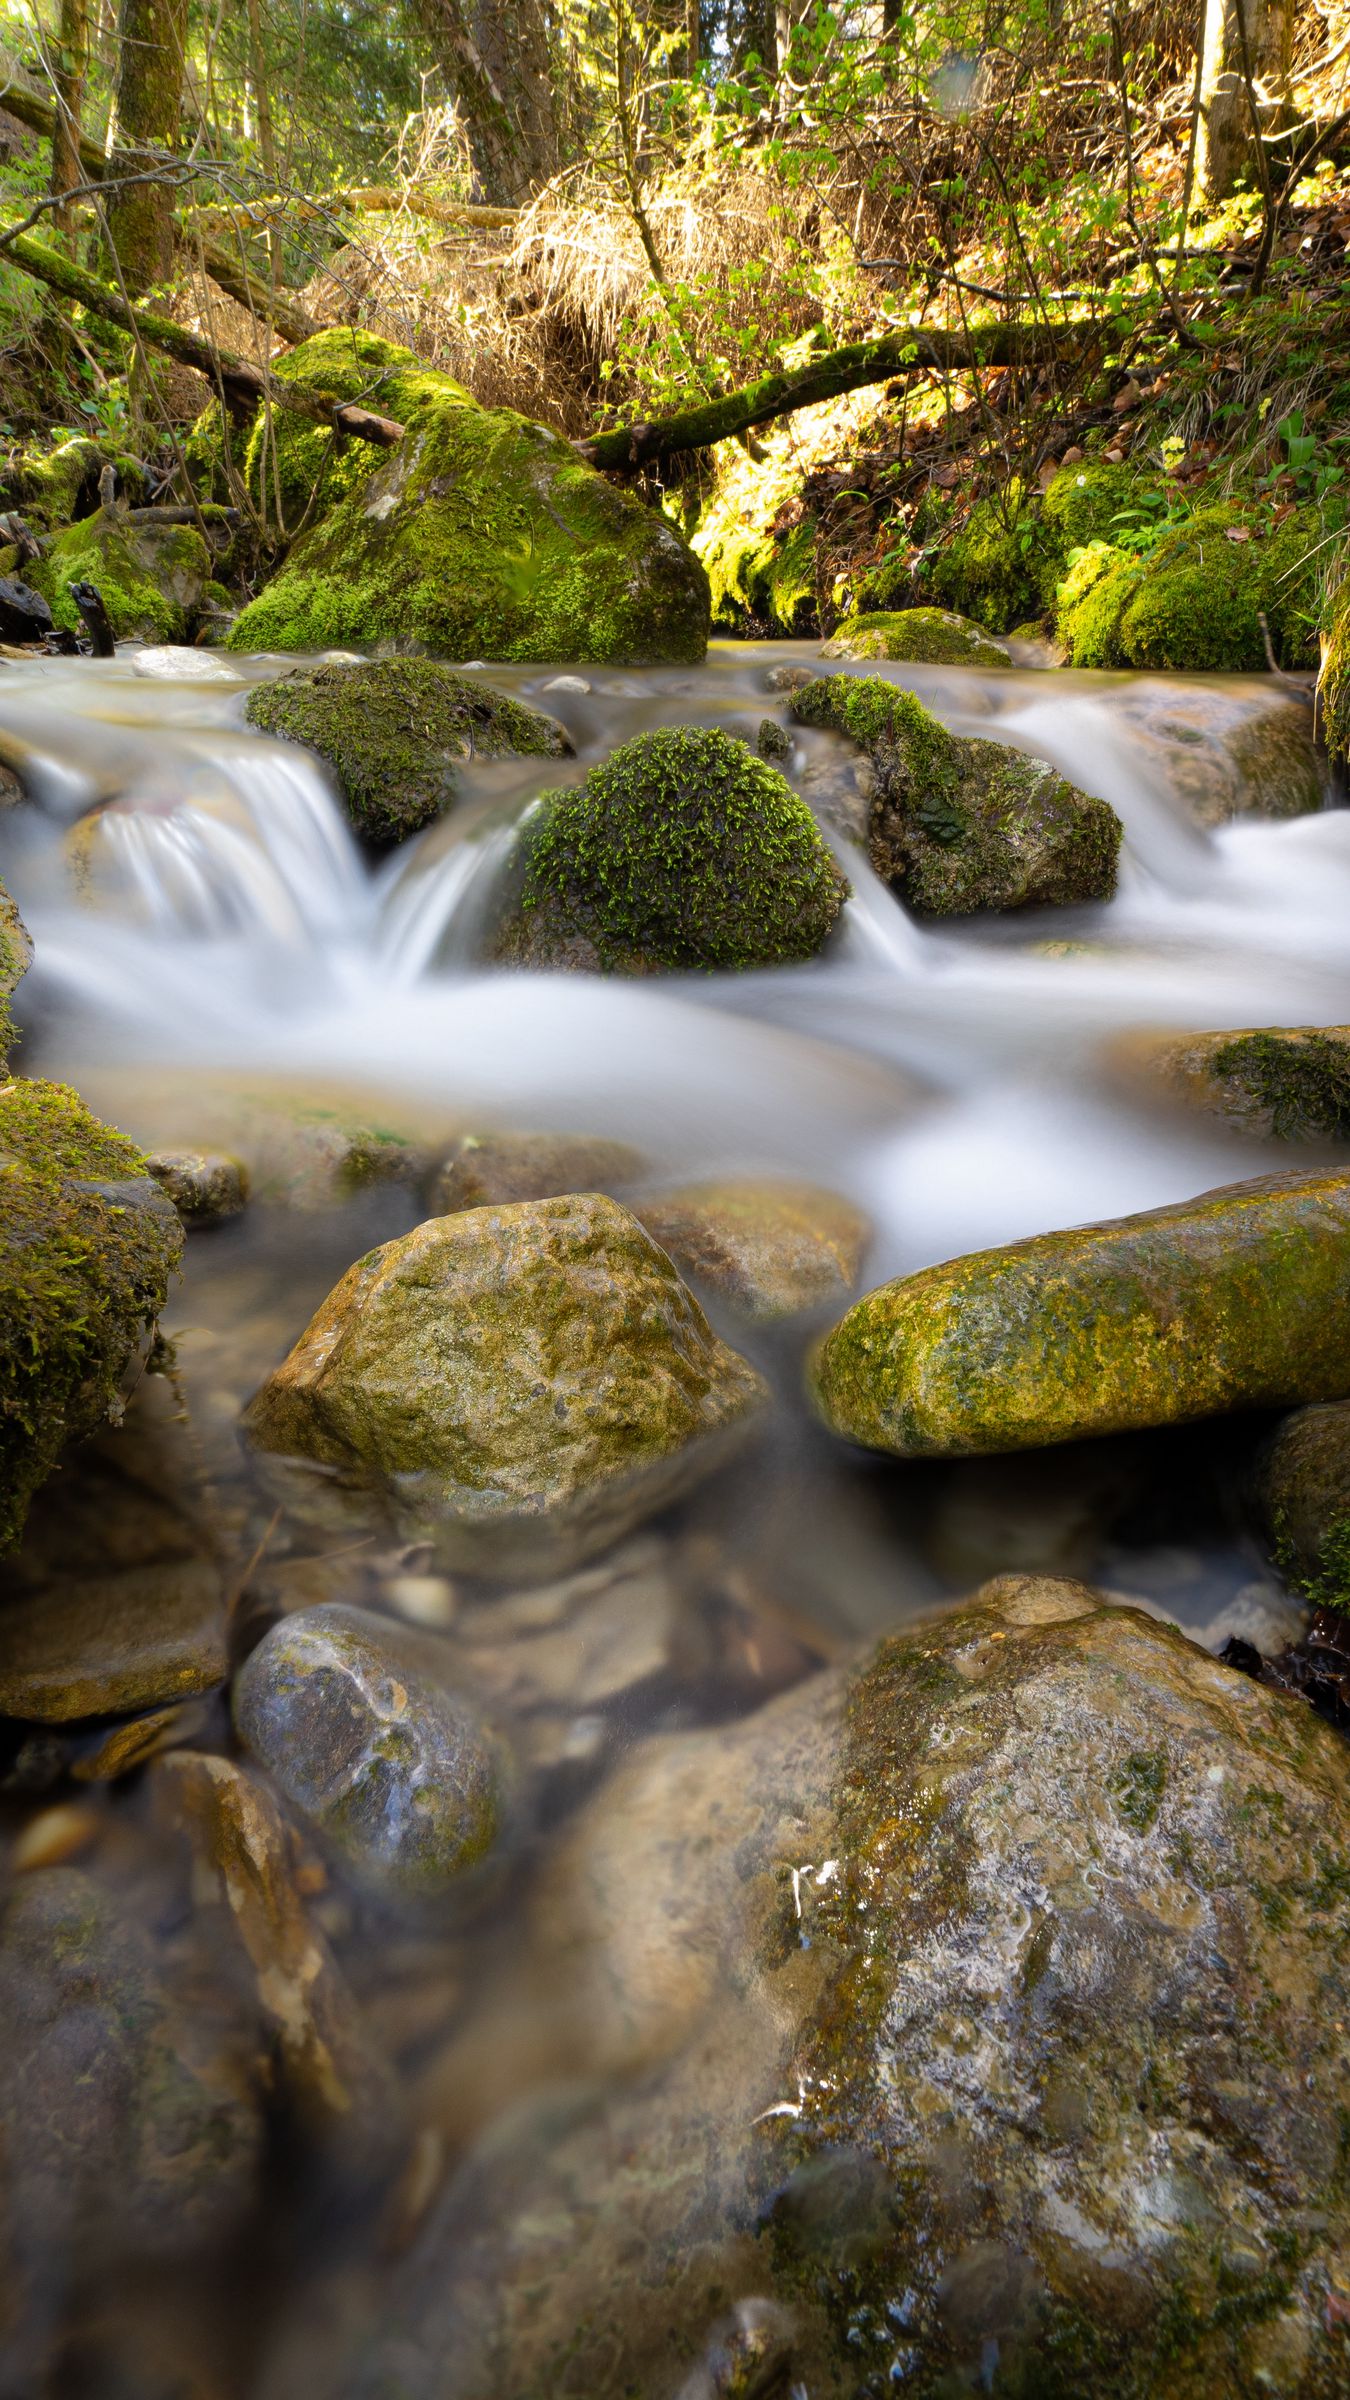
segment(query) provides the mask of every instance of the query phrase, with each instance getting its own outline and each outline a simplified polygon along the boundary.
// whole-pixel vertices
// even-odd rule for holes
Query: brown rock
[[[846,1299],[858,1276],[871,1231],[865,1215],[838,1194],[803,1182],[745,1179],[686,1186],[639,1199],[634,1213],[683,1271],[707,1283],[739,1314],[752,1322],[769,1323]]]
[[[21,1598],[0,1611],[0,1712],[21,1719],[62,1722],[103,1714],[128,1713],[205,1690],[223,1680],[227,1662],[220,1576],[212,1563],[203,1560],[182,1558]]]
[[[493,1204],[506,1204],[589,1191],[612,1193],[631,1184],[644,1172],[647,1161],[629,1145],[586,1135],[510,1132],[461,1136],[442,1165],[432,1191],[432,1207],[437,1215]]]

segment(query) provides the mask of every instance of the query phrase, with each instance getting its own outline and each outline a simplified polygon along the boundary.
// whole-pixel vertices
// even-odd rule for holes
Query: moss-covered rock
[[[249,1184],[248,1172],[240,1160],[228,1154],[194,1150],[166,1149],[147,1154],[147,1169],[173,1205],[188,1230],[214,1227],[241,1213],[248,1200]]]
[[[825,659],[889,660],[961,665],[1007,666],[1007,654],[972,622],[949,611],[930,607],[857,614],[842,621],[819,654]]]
[[[1327,804],[1330,794],[1326,757],[1315,746],[1312,708],[1261,680],[1241,690],[1198,684],[1161,690],[1156,683],[1144,683],[1120,695],[1122,712],[1130,724],[1132,743],[1196,821],[1209,828],[1246,816],[1280,819],[1315,812]]]
[[[1078,791],[1045,762],[995,742],[951,736],[912,696],[879,678],[835,676],[817,680],[792,696],[798,721],[842,732],[868,749],[873,775],[867,843],[873,866],[917,911],[937,916],[1107,899],[1113,892],[1122,828],[1109,804]]]
[[[149,1177],[140,1151],[91,1115],[72,1090],[48,1083],[14,1080],[0,1087],[0,1551],[13,1544],[21,1530],[30,1499],[67,1442],[91,1432],[113,1407],[121,1377],[142,1335],[163,1307],[184,1239],[175,1213]]]
[[[716,1339],[673,1266],[626,1210],[596,1193],[469,1210],[429,1221],[352,1266],[246,1411],[245,1431],[258,1450],[316,1461],[348,1478],[385,1491],[399,1521],[434,1539],[447,1562],[508,1574],[520,1565],[568,1563],[591,1555],[700,1479],[744,1430],[765,1395],[754,1370]]]
[[[1232,501],[1201,509],[1139,557],[1105,545],[1089,548],[1070,570],[1059,594],[1058,627],[1074,666],[1239,672],[1261,670],[1268,664],[1260,617],[1265,614],[1276,659],[1285,667],[1300,667],[1315,659],[1318,552],[1326,531],[1315,508],[1298,509],[1279,525],[1247,503]]]
[[[612,1196],[635,1183],[645,1170],[645,1157],[628,1144],[585,1135],[517,1132],[460,1136],[441,1165],[430,1195],[436,1215],[489,1205],[555,1197],[575,1192],[604,1192]]]
[[[1350,583],[1341,588],[1325,613],[1323,652],[1318,690],[1320,731],[1330,756],[1341,763],[1350,757]]]
[[[626,742],[573,789],[546,795],[526,823],[520,844],[520,896],[499,937],[499,955],[515,963],[574,965],[637,973],[677,969],[741,969],[809,958],[822,949],[849,890],[807,807],[780,773],[729,734],[699,729],[662,729]]]
[[[0,484],[0,508],[15,509],[40,531],[51,532],[61,528],[95,505],[106,452],[88,436],[74,436],[46,452],[28,445],[6,471]]]
[[[644,1744],[579,1815],[554,1871],[548,1919],[567,1940],[596,2063],[588,2102],[528,2106],[459,2170],[398,2276],[371,2356],[334,2341],[335,2383],[345,2394],[394,2386],[408,2400],[484,2400],[575,2385],[596,2400],[636,2393],[743,2394],[796,2384],[819,2400],[950,2400],[985,2389],[1019,2400],[1189,2400],[1249,2392],[1331,2400],[1344,2376],[1337,2294],[1349,2232],[1341,2097],[1350,2060],[1350,1804],[1342,1745],[1305,1705],[1229,1672],[1174,1630],[1070,1583],[1008,1578],[942,1621],[894,1635],[860,1677],[822,1676],[740,1723]]]
[[[499,1830],[503,1804],[503,1760],[476,1712],[440,1680],[436,1640],[342,1604],[326,1604],[285,1617],[252,1653],[235,1682],[235,1725],[245,1746],[270,1773],[287,1799],[365,1881],[415,1895],[434,1895],[486,1857]]]
[[[863,1213],[838,1194],[813,1185],[764,1178],[689,1185],[635,1198],[634,1213],[682,1271],[709,1285],[736,1313],[755,1323],[774,1323],[842,1300],[855,1285],[871,1229]]]
[[[792,451],[771,442],[766,454],[755,458],[728,443],[718,464],[716,486],[698,508],[689,542],[709,577],[713,627],[719,632],[745,637],[801,636],[818,629],[817,565],[818,525],[814,516],[801,510],[801,465]]]
[[[1268,1028],[1172,1036],[1132,1036],[1120,1062],[1168,1094],[1246,1134],[1263,1139],[1350,1142],[1350,1026],[1318,1028]]]
[[[1256,1479],[1258,1501],[1275,1563],[1294,1589],[1308,1602],[1350,1613],[1350,1401],[1316,1404],[1297,1410],[1283,1420],[1263,1452]]]
[[[561,437],[506,410],[481,410],[455,382],[374,336],[335,330],[315,337],[286,356],[278,371],[317,389],[363,400],[406,425],[406,438],[388,453],[354,442],[335,457],[333,437],[305,420],[273,412],[268,434],[283,499],[319,488],[316,520],[298,536],[283,568],[239,617],[227,637],[230,648],[287,651],[393,640],[451,658],[652,662],[702,659],[708,631],[708,585],[702,568],[667,520],[590,469]],[[250,447],[250,474],[270,478],[259,428]]]
[[[816,1403],[835,1431],[865,1445],[905,1456],[961,1455],[1021,1449],[1135,1428],[1173,1424],[1227,1411],[1337,1398],[1350,1392],[1350,1174],[1329,1171],[1269,1176],[1220,1188],[1174,1206],[979,1252],[890,1283],[864,1296],[825,1340],[813,1364]]]
[[[469,758],[508,755],[564,756],[572,742],[556,721],[472,679],[426,660],[388,659],[359,664],[333,663],[289,675],[253,690],[244,711],[255,728],[313,749],[332,769],[354,828],[379,846],[397,842],[447,811],[457,794],[456,768]]]
[[[14,1027],[9,1002],[33,958],[33,944],[16,905],[0,882],[0,1077],[14,1037]]]
[[[928,571],[927,585],[941,606],[973,619],[991,633],[1003,634],[1038,611],[1046,576],[1060,560],[1061,546],[1046,530],[1033,499],[1015,478],[999,493],[977,501],[962,529],[939,550]]]
[[[79,632],[82,620],[70,593],[71,584],[85,580],[98,588],[116,639],[139,638],[163,644],[185,641],[211,579],[213,560],[201,534],[192,526],[141,526],[113,511],[98,511],[61,532],[44,558],[29,570],[30,580],[48,601],[57,625]]]

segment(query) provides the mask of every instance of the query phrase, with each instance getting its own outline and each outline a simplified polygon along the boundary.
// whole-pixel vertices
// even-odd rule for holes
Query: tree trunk
[[[88,58],[89,28],[87,0],[61,0],[54,79],[56,100],[52,139],[51,189],[55,193],[70,192],[86,180],[80,157],[82,100]],[[56,228],[68,241],[71,233],[71,211],[64,207],[53,215]]]
[[[414,0],[414,11],[429,40],[446,83],[464,113],[479,184],[488,202],[510,205],[527,199],[534,187],[554,174],[559,162],[559,138],[552,68],[551,11],[545,0]]]
[[[119,152],[173,151],[180,139],[188,0],[123,0],[120,11],[116,119]],[[152,179],[119,191],[108,208],[109,237],[127,288],[137,294],[167,283],[172,275],[174,190],[168,182]],[[114,154],[113,170],[133,162]]]
[[[1212,205],[1226,200],[1244,177],[1258,191],[1266,185],[1259,143],[1288,121],[1293,22],[1292,0],[1206,0],[1200,80],[1197,170],[1201,190]]]

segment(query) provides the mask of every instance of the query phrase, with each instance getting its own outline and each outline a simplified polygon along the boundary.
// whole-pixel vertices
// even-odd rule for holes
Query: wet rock
[[[0,883],[0,1074],[13,1037],[13,1025],[8,1003],[33,958],[33,945],[16,905]]]
[[[115,509],[102,509],[63,530],[31,573],[33,584],[49,604],[56,626],[79,634],[83,622],[71,588],[77,584],[93,584],[102,600],[113,635],[118,641],[135,638],[163,644],[182,643],[198,613],[212,578],[213,558],[200,532],[190,525],[148,525],[131,520]]]
[[[132,1144],[94,1118],[72,1091],[59,1085],[16,1079],[0,1085],[0,1552],[18,1537],[32,1496],[67,1442],[91,1433],[117,1400],[119,1382],[141,1340],[163,1306],[181,1254],[182,1229]]]
[[[1342,1397],[1350,1388],[1350,1175],[1328,1171],[1270,1176],[1219,1188],[1175,1206],[976,1253],[882,1286],[862,1298],[821,1345],[811,1373],[817,1405],[836,1433],[903,1457],[1008,1451],[1231,1411]]]
[[[764,689],[776,693],[785,693],[795,691],[816,680],[813,668],[802,664],[784,662],[771,667],[764,676]]]
[[[1272,1554],[1282,1574],[1305,1600],[1350,1611],[1350,1401],[1305,1406],[1286,1417],[1273,1434],[1259,1461],[1256,1479],[1257,1498]]]
[[[208,1731],[210,1708],[198,1700],[174,1703],[128,1719],[97,1734],[71,1759],[70,1772],[74,1780],[82,1782],[114,1781],[134,1771],[173,1747],[198,1742]]]
[[[771,1323],[841,1300],[855,1285],[871,1230],[865,1215],[836,1193],[804,1183],[748,1179],[686,1186],[637,1198],[633,1206],[641,1223],[684,1272],[708,1283],[736,1312],[754,1323]]]
[[[41,642],[53,628],[52,612],[44,596],[26,583],[9,577],[0,577],[0,639],[17,646]]]
[[[7,1604],[0,1611],[0,1712],[16,1718],[58,1723],[105,1714],[124,1714],[202,1691],[223,1680],[226,1667],[224,1612],[219,1572],[208,1560],[188,1559],[137,1568],[122,1574],[67,1585]]]
[[[491,1204],[511,1203],[590,1191],[613,1193],[635,1183],[647,1165],[641,1153],[626,1144],[587,1135],[536,1133],[503,1133],[460,1136],[439,1172],[431,1194],[434,1212],[440,1215]]]
[[[1329,788],[1326,766],[1315,747],[1312,709],[1298,700],[1263,688],[1253,695],[1215,688],[1144,685],[1124,697],[1122,711],[1131,727],[1131,739],[1197,822],[1210,828],[1247,815],[1277,819],[1313,812],[1328,804]]]
[[[1248,2389],[1331,2394],[1344,2363],[1336,2308],[1350,2223],[1341,2177],[1340,2097],[1350,2056],[1350,1913],[1340,1863],[1350,1824],[1343,1746],[1305,1707],[1234,1675],[1175,1631],[1068,1583],[1006,1578],[950,1617],[891,1638],[860,1677],[823,1676],[736,1727],[649,1742],[580,1815],[548,1901],[571,1947],[603,2096],[518,2112],[448,2187],[402,2273],[371,2355],[336,2368],[342,2392],[375,2390],[396,2362],[411,2400],[484,2400],[500,2391],[707,2392],[733,2328],[762,2327],[776,2373],[824,2400],[902,2389],[924,2399],[980,2389],[994,2360],[1010,2391],[1139,2400]]]
[[[518,896],[497,936],[497,954],[505,963],[645,974],[680,969],[746,969],[816,956],[834,927],[849,889],[805,804],[780,773],[733,736],[688,727],[643,734],[620,747],[575,789],[545,794],[525,823],[517,853]]]
[[[1278,1027],[1167,1036],[1136,1034],[1114,1045],[1109,1060],[1127,1077],[1226,1124],[1245,1135],[1269,1140],[1350,1141],[1350,1026],[1292,1028]]]
[[[908,661],[926,663],[1007,667],[1008,654],[975,623],[953,612],[935,607],[858,614],[844,619],[819,652],[823,659]]]
[[[938,916],[1102,900],[1113,894],[1122,827],[1109,805],[1077,790],[1046,763],[998,743],[949,735],[911,695],[878,678],[835,677],[822,678],[794,696],[793,711],[801,722],[844,733],[867,748],[873,774],[868,836],[871,864],[915,910]]]
[[[246,1435],[260,1451],[302,1458],[383,1486],[409,1534],[431,1534],[445,1563],[496,1573],[580,1562],[699,1481],[746,1429],[765,1392],[755,1371],[716,1338],[671,1264],[627,1211],[600,1195],[585,1194],[440,1216],[370,1253],[350,1270],[246,1412]]]
[[[248,1197],[248,1173],[240,1160],[224,1154],[189,1150],[164,1150],[148,1154],[146,1163],[151,1175],[170,1199],[186,1227],[196,1229],[218,1224],[242,1212]]]
[[[25,1873],[8,1897],[0,1921],[0,2125],[5,2146],[1,2282],[6,2298],[5,2368],[13,2392],[49,2390],[48,2350],[75,2295],[154,2261],[188,2261],[235,2238],[253,2197],[263,2138],[252,2043],[225,1993],[206,1982],[188,2003],[186,1988],[114,1892],[79,1868],[63,1866]]]
[[[241,1741],[272,1776],[288,1801],[364,1881],[413,1896],[433,1896],[485,1858],[498,1834],[503,1810],[503,1761],[476,1713],[438,1680],[436,1640],[354,1608],[333,1604],[299,1612],[276,1625],[246,1662],[235,1683],[234,1714]]]
[[[258,730],[306,745],[331,767],[353,827],[380,847],[396,843],[446,812],[457,797],[459,768],[471,758],[510,755],[562,756],[571,753],[572,742],[556,720],[429,660],[391,658],[348,664],[324,664],[255,688],[244,713]]]
[[[793,745],[790,733],[774,718],[766,717],[761,721],[756,738],[756,747],[760,756],[768,761],[779,761],[790,757]]]

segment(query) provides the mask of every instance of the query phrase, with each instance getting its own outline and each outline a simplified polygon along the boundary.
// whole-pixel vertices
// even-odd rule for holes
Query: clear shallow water
[[[855,898],[829,958],[779,973],[636,984],[482,971],[475,944],[520,811],[560,768],[512,761],[475,771],[453,816],[374,868],[359,853],[315,764],[243,726],[247,688],[294,662],[124,655],[115,661],[0,666],[0,759],[22,765],[35,799],[0,815],[0,865],[39,949],[21,997],[27,1071],[63,1076],[143,1139],[190,1143],[279,1092],[405,1120],[430,1144],[467,1125],[585,1130],[629,1139],[672,1176],[766,1168],[807,1175],[858,1198],[876,1227],[864,1282],[1028,1233],[1155,1205],[1270,1167],[1270,1152],[1135,1100],[1105,1064],[1110,1045],[1136,1029],[1350,1021],[1350,810],[1204,830],[1188,812],[1147,729],[1175,707],[1177,685],[1026,671],[891,670],[956,730],[1019,742],[1113,803],[1127,830],[1119,893],[1108,907],[919,926],[849,848]],[[59,1563],[71,1526],[106,1502],[97,1473],[131,1476],[147,1501],[204,1508],[235,1599],[238,1647],[281,1610],[332,1597],[433,1621],[456,1676],[504,1726],[527,1793],[507,1884],[459,1924],[390,1929],[337,1888],[314,1905],[427,2138],[430,2186],[535,2086],[618,2070],[568,2007],[570,1966],[522,1932],[576,1804],[643,1735],[730,1717],[990,1572],[1042,1566],[1091,1576],[1213,1638],[1267,1616],[1276,1593],[1244,1522],[1230,1436],[1209,1431],[945,1468],[850,1457],[813,1426],[800,1400],[801,1332],[754,1338],[712,1306],[721,1331],[765,1366],[779,1402],[756,1453],[591,1577],[502,1597],[439,1579],[377,1527],[328,1530],[280,1516],[248,1480],[234,1431],[240,1406],[353,1257],[418,1220],[418,1194],[394,1185],[304,1216],[268,1204],[192,1244],[171,1317],[183,1414],[143,1388],[128,1429],[39,1508],[32,1548]],[[358,2319],[380,2320],[385,2232],[295,2162],[263,2190],[259,2232],[221,2288],[250,2295],[247,2339],[200,2296],[186,2310],[190,2347],[214,2346],[224,2400],[261,2390],[291,2295],[327,2266],[335,2216]],[[812,644],[718,645],[702,670],[582,671],[588,692],[555,690],[550,669],[481,669],[486,680],[557,714],[577,744],[569,776],[647,726],[714,723],[753,738],[765,714],[788,720],[767,671],[815,657]],[[150,1806],[135,1782],[100,1800],[94,1851],[137,1909]],[[847,746],[800,734],[788,770],[815,800],[850,771]],[[264,2272],[265,2233],[301,2189],[300,2230],[281,2269]],[[1262,696],[1251,682],[1221,688],[1238,708]]]

